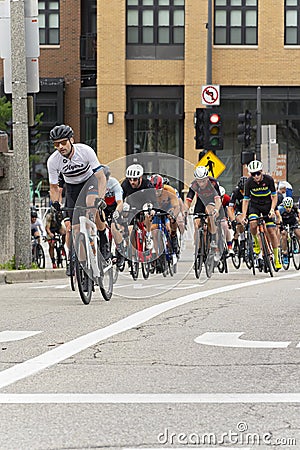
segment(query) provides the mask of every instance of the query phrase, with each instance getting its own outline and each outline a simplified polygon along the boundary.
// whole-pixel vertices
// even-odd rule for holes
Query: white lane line
[[[224,286],[206,291],[199,292],[191,294],[156,305],[150,307],[135,313],[101,329],[96,330],[73,340],[38,356],[19,364],[13,366],[0,372],[0,389],[41,371],[62,361],[96,344],[101,341],[138,326],[163,313],[172,309],[209,296],[221,294],[239,289],[281,280],[285,280],[295,277],[299,277],[299,274],[292,274],[280,277],[259,279],[233,285]]]
[[[203,345],[218,346],[226,347],[245,348],[286,348],[292,343],[287,341],[281,341],[277,342],[273,341],[260,341],[239,339],[245,332],[207,332],[194,339],[195,342]]]
[[[130,394],[108,394],[52,393],[47,394],[41,393],[18,394],[8,393],[4,393],[0,395],[0,404],[15,403],[35,403],[52,404],[56,403],[67,404],[85,403],[108,404],[238,404],[285,403],[300,403],[300,393],[178,393],[152,394],[154,393]]]
[[[22,340],[35,335],[42,333],[42,331],[19,331],[8,330],[0,332],[0,342],[8,342],[13,341]]]

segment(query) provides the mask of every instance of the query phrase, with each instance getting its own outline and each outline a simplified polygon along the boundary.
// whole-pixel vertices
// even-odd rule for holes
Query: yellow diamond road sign
[[[205,166],[209,172],[209,176],[211,176],[215,178],[218,178],[225,169],[226,167],[222,161],[211,151],[208,151],[201,159],[197,164],[197,166]]]

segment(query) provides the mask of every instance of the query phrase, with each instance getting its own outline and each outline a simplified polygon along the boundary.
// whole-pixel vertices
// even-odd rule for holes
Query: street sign
[[[208,151],[201,159],[197,164],[197,166],[204,166],[208,169],[209,175],[217,179],[226,168],[225,164],[211,151]]]
[[[203,105],[210,106],[219,106],[220,104],[220,86],[218,85],[206,85],[202,86],[202,91],[201,100]]]

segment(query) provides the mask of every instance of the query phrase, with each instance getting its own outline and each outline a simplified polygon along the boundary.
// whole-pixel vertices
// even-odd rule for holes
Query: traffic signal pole
[[[212,0],[208,0],[208,11],[207,32],[207,48],[206,67],[206,84],[208,85],[212,84]]]
[[[30,219],[29,167],[28,130],[27,107],[27,88],[26,65],[25,32],[25,23],[24,0],[10,0],[11,24],[11,56],[12,78],[12,102],[13,124],[14,177],[15,175],[14,187],[15,249],[16,268],[20,268],[21,266],[30,267],[31,263],[31,242]]]

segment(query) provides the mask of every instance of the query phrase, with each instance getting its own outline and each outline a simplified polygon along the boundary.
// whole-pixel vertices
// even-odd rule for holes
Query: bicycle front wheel
[[[284,270],[288,270],[290,263],[290,253],[289,244],[288,242],[286,243],[287,247],[286,251],[284,254],[282,247],[282,237],[280,240],[280,257],[282,266]]]
[[[44,269],[45,267],[45,256],[43,248],[41,244],[37,243],[36,248],[36,262],[37,264],[40,269]]]
[[[78,288],[81,299],[84,304],[89,304],[91,300],[93,288],[93,282],[91,276],[91,269],[87,269],[87,262],[88,258],[86,244],[84,235],[81,233],[79,233],[76,240],[76,250],[75,269]]]
[[[203,233],[201,230],[198,234],[197,232],[195,247],[195,252],[194,269],[196,278],[199,279],[202,270],[204,259],[204,238]]]
[[[300,268],[300,244],[298,239],[297,236],[293,236],[292,239],[291,244],[291,248],[293,263],[296,270],[299,270]]]
[[[264,265],[266,272],[269,272],[270,276],[273,277],[273,272],[271,263],[270,259],[269,248],[266,242],[266,239],[264,234],[262,232],[260,236],[261,240],[263,253],[263,257]]]
[[[241,264],[241,253],[240,244],[238,239],[234,239],[233,242],[233,250],[234,254],[231,256],[233,265],[236,269],[239,269]]]
[[[101,253],[99,247],[98,249],[98,265],[100,273],[100,276],[98,280],[98,283],[100,291],[104,300],[108,301],[111,299],[113,291],[113,281],[114,276],[113,271],[113,265],[111,259],[107,260],[106,261]]]

